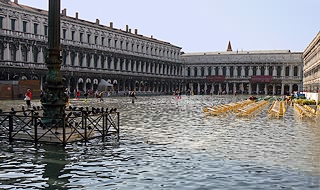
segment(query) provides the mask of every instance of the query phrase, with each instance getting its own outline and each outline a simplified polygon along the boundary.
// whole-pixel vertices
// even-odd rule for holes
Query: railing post
[[[62,123],[63,121],[62,125],[63,123],[63,146],[66,146],[66,123],[65,118],[62,118]]]
[[[105,124],[106,130],[106,134],[107,136],[109,131],[108,128],[108,115],[109,113],[107,111],[105,116],[106,118],[106,126]]]
[[[34,125],[34,138],[35,146],[38,142],[37,129],[37,118],[39,117],[36,116],[34,117],[32,117],[32,118]]]
[[[117,120],[118,118],[117,125],[117,141],[119,141],[120,136],[119,138],[120,130],[120,112],[117,112]]]
[[[83,113],[82,111],[82,118],[84,127],[85,135],[85,142],[88,142],[87,125],[87,116],[84,111]]]
[[[104,128],[106,120],[105,115],[106,114],[102,113],[102,120],[103,118],[102,124],[103,128],[102,126],[102,138],[103,142],[104,142],[106,134],[105,133],[105,126]]]
[[[12,142],[13,140],[12,134],[13,130],[13,115],[10,114],[9,117],[9,142]]]

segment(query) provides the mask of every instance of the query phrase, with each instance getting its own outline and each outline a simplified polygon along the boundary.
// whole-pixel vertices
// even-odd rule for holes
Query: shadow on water
[[[139,97],[133,105],[129,97],[106,98],[104,102],[99,102],[95,99],[91,99],[87,102],[81,101],[71,101],[72,106],[117,107],[121,114],[120,144],[116,144],[111,141],[105,142],[96,139],[85,145],[81,143],[70,144],[64,149],[58,146],[44,145],[37,148],[30,144],[24,143],[15,143],[11,145],[1,141],[0,169],[0,189],[99,189],[238,189],[320,189],[320,126],[316,121],[302,120],[295,114],[293,107],[288,107],[286,115],[283,119],[269,118],[266,113],[267,107],[252,118],[237,117],[231,113],[214,117],[204,115],[201,111],[202,106],[222,104],[243,100],[247,96],[183,96],[181,100],[170,96],[151,97]],[[0,102],[0,108],[22,107],[24,101]],[[34,101],[35,106],[39,102]]]

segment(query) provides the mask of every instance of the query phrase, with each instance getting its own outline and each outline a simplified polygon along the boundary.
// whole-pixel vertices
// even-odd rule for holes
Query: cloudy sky
[[[67,8],[67,15],[74,17],[77,11],[80,18],[85,20],[95,22],[97,17],[102,25],[109,25],[109,22],[113,22],[115,28],[126,30],[124,29],[127,24],[133,31],[138,28],[138,33],[147,36],[153,35],[154,38],[169,42],[182,48],[183,52],[201,52],[222,51],[226,50],[229,39],[232,45],[233,50],[280,50],[303,51],[319,31],[318,15],[320,4],[320,0],[206,0],[163,0],[159,1],[147,0],[90,0],[61,0],[61,9]],[[48,10],[48,4],[49,0],[19,0],[19,3],[46,10]]]

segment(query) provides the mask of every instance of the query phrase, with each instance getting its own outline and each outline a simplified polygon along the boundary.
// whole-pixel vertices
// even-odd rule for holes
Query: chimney
[[[135,34],[138,34],[138,29],[135,29]]]
[[[127,24],[126,26],[126,32],[130,31],[129,30],[129,28]]]
[[[14,3],[17,4],[18,4],[18,0],[14,0]]]
[[[62,15],[65,16],[66,16],[66,9],[65,7],[62,11]]]
[[[78,12],[75,13],[75,18],[78,19]]]
[[[100,24],[99,19],[96,19],[96,24],[100,25],[98,24]]]
[[[131,33],[131,29],[129,29],[129,33]]]
[[[113,22],[110,22],[110,28],[113,28]]]

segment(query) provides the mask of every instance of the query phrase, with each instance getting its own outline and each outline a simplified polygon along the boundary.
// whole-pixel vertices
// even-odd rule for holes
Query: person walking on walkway
[[[31,107],[32,93],[30,89],[31,88],[28,88],[26,93],[25,96],[26,103],[28,108],[32,108]]]

